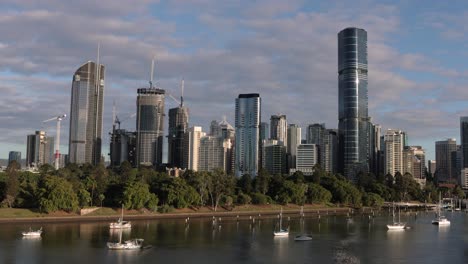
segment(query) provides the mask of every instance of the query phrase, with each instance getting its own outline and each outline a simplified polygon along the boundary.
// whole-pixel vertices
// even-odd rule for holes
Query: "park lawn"
[[[0,208],[0,218],[17,218],[36,217],[40,217],[45,216],[45,215],[38,212],[37,209],[33,209],[15,208]]]

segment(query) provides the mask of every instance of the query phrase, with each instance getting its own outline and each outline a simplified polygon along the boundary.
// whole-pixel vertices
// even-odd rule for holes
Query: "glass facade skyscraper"
[[[462,116],[464,117],[460,117],[460,135],[461,143],[460,141],[461,146],[462,158],[462,168],[468,168],[468,116]]]
[[[73,77],[71,97],[70,122],[69,151],[69,162],[79,164],[90,163],[94,165],[98,164],[101,159],[102,129],[103,98],[104,94],[104,65],[100,64],[98,68],[95,62],[89,61],[78,68]]]
[[[158,166],[162,164],[163,142],[163,134],[164,130],[163,128],[165,112],[164,113],[165,97],[165,90],[154,88],[139,88],[137,91],[138,94],[137,99],[137,118],[136,122],[137,134],[137,166]]]
[[[368,110],[368,84],[367,37],[367,33],[364,29],[354,28],[347,28],[338,33],[338,70],[339,92],[339,122],[340,166],[346,177],[352,180],[359,171],[369,171],[368,156],[369,147]]]
[[[235,107],[235,175],[239,177],[245,174],[249,174],[253,177],[256,177],[259,167],[260,130],[261,114],[261,99],[259,94],[241,94],[236,98]]]
[[[184,107],[181,103],[181,105],[175,108],[169,109],[169,117],[168,140],[168,162],[171,166],[181,168],[183,164],[184,148],[184,134],[188,128],[189,112],[187,107]]]

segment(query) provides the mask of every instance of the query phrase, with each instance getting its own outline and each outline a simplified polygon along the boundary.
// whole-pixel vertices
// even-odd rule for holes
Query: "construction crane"
[[[43,121],[43,123],[55,120],[57,121],[56,135],[55,150],[55,169],[58,170],[59,168],[59,164],[60,152],[59,147],[60,149],[60,130],[61,120],[63,120],[66,116],[66,114],[63,114]]]
[[[181,97],[180,101],[173,96],[172,94],[167,91],[166,92],[167,95],[172,99],[181,107],[183,107],[184,99],[183,101],[184,87],[184,79],[182,79],[181,84]]]

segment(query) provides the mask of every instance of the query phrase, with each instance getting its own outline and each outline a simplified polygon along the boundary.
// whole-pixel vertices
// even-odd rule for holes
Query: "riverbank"
[[[141,220],[162,219],[213,218],[211,217],[221,218],[226,221],[259,219],[276,217],[281,209],[283,209],[283,215],[291,217],[300,216],[301,206],[295,205],[288,205],[284,206],[278,205],[246,205],[242,206],[237,206],[230,210],[223,208],[219,208],[215,212],[209,207],[203,207],[196,209],[176,209],[168,213],[151,212],[147,210],[124,210],[124,216],[125,220]],[[43,214],[27,209],[20,209],[0,208],[0,224],[13,223],[48,223],[71,222],[86,222],[115,221],[121,214],[121,209],[104,208],[100,208],[91,214],[82,216],[64,212],[57,212],[49,214]],[[350,213],[353,209],[346,207],[336,207],[320,204],[304,205],[303,212],[307,217],[318,217],[322,215],[341,215]]]

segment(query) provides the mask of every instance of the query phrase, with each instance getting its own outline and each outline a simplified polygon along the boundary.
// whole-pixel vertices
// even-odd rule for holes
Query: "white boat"
[[[279,217],[279,230],[273,232],[274,236],[282,236],[282,237],[290,235],[289,234],[289,230],[287,229],[283,229],[282,226],[282,207],[281,210]]]
[[[144,239],[132,239],[130,240],[125,241],[122,243],[121,241],[117,242],[108,242],[107,245],[108,249],[117,250],[131,250],[140,249],[142,248]]]
[[[400,217],[400,209],[399,207],[398,216],[398,222],[396,222],[395,217],[395,207],[393,203],[393,211],[392,216],[393,214],[393,220],[392,224],[388,224],[387,227],[390,230],[404,230],[406,224],[401,222]]]
[[[441,213],[441,206],[442,208],[440,193],[439,194],[439,204],[438,209],[437,216],[433,221],[432,219],[432,224],[438,225],[441,226],[445,226],[450,225],[450,221],[444,216]]]
[[[37,237],[41,236],[42,232],[42,226],[39,230],[35,230],[35,231],[30,228],[29,231],[22,232],[22,235],[26,237]]]
[[[122,229],[120,229],[119,236],[119,242],[108,242],[107,245],[108,249],[115,250],[132,250],[141,249],[144,239],[138,239],[140,238],[127,240],[123,242],[122,241]]]
[[[123,218],[123,214],[124,208],[122,204],[122,210],[121,217],[116,221],[118,222],[113,222],[109,224],[110,229],[122,229],[131,228],[131,222],[129,221],[124,221]]]

